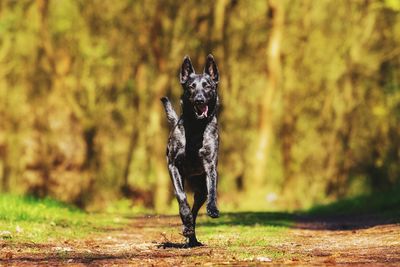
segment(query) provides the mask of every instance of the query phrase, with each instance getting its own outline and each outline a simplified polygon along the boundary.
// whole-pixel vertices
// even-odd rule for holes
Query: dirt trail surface
[[[178,234],[180,230],[180,219],[175,216],[145,216],[130,219],[130,223],[122,229],[105,230],[100,234],[81,240],[74,240],[55,241],[48,244],[34,244],[30,243],[16,244],[0,241],[0,265],[30,266],[35,265],[107,266],[116,265],[172,266],[215,265],[239,266],[280,265],[284,264],[297,265],[341,265],[400,266],[400,225],[398,221],[382,220],[367,216],[354,218],[327,218],[295,217],[296,222],[292,227],[285,229],[283,237],[278,240],[272,240],[268,245],[252,244],[243,244],[243,250],[252,255],[247,258],[239,257],[229,249],[229,242],[221,242],[220,238],[225,238],[220,234],[215,232],[215,239],[208,240],[206,246],[194,248],[180,248],[183,238]],[[275,254],[281,256],[277,257],[259,256],[263,251],[268,255]]]

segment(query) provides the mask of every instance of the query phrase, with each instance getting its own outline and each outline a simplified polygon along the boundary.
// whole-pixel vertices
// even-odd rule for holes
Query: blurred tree
[[[258,122],[258,140],[255,142],[256,146],[255,157],[250,161],[251,165],[250,166],[251,174],[245,179],[252,180],[258,186],[263,185],[262,181],[265,177],[265,169],[268,158],[273,136],[275,111],[274,109],[277,100],[280,87],[281,65],[281,46],[284,22],[284,13],[282,1],[268,0],[268,28],[269,28],[266,60],[267,64],[266,80],[266,84],[260,104],[260,108]]]
[[[254,1],[221,0],[178,3],[172,0],[156,1],[116,1],[49,0],[23,1],[3,0],[0,4],[0,175],[2,190],[52,196],[81,206],[96,205],[101,208],[109,201],[128,196],[136,203],[163,211],[172,200],[164,153],[168,131],[159,98],[167,94],[178,105],[182,90],[176,76],[184,54],[190,55],[198,73],[203,70],[204,58],[209,52],[214,54],[221,72],[220,92],[221,97],[220,200],[226,206],[243,208],[304,207],[313,203],[392,186],[400,180],[400,89],[399,82],[400,4],[394,0]],[[263,201],[271,192],[277,196],[276,202]]]

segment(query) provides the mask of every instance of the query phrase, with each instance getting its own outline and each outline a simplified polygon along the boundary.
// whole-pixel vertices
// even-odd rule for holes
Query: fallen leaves
[[[9,251],[5,253],[4,258],[8,260],[11,259],[12,259],[13,255],[13,253]]]
[[[10,239],[12,238],[12,234],[11,232],[6,230],[7,231],[0,231],[0,237],[3,239]]]
[[[57,252],[70,252],[74,250],[70,247],[64,247],[56,246],[58,247],[53,247],[53,250]]]
[[[259,256],[255,258],[256,261],[265,262],[272,262],[272,259],[268,257]]]

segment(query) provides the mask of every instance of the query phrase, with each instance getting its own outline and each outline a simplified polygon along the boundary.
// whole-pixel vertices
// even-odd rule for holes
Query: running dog
[[[206,201],[207,214],[212,218],[219,218],[219,212],[217,205],[217,184],[218,176],[217,171],[219,136],[218,136],[217,113],[219,104],[218,91],[219,75],[217,66],[211,54],[207,56],[203,74],[196,74],[189,56],[185,56],[180,71],[180,82],[183,88],[181,99],[182,113],[179,118],[167,97],[161,98],[171,128],[167,148],[167,158],[168,168],[173,185],[175,195],[179,204],[179,212],[183,225],[183,235],[188,239],[187,246],[192,247],[203,245],[197,240],[195,232],[196,218],[199,210]],[[184,189],[184,182],[187,182],[194,192],[194,202],[191,210]]]

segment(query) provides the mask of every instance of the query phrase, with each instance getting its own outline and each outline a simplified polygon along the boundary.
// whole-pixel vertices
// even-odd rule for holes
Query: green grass
[[[101,231],[110,227],[117,227],[124,224],[123,219],[114,216],[95,214],[88,214],[83,211],[76,208],[51,199],[39,199],[31,197],[4,194],[0,196],[0,230],[3,234],[0,239],[6,239],[12,242],[50,242],[56,240],[65,240],[73,238],[82,238],[97,231]]]
[[[288,228],[294,224],[293,215],[286,213],[252,212],[239,212],[224,214],[216,220],[203,216],[199,219],[197,231],[199,238],[206,243],[212,246],[223,248],[228,250],[230,254],[239,260],[250,259],[258,257],[267,257],[271,259],[278,259],[289,258],[293,256],[285,253],[276,249],[276,246],[288,239]]]
[[[350,198],[343,199],[329,204],[323,205],[318,205],[308,210],[308,214],[317,215],[335,215],[358,214],[366,214],[375,213],[396,218],[400,218],[400,185],[390,190],[381,192],[376,192],[371,194],[358,196]]]

